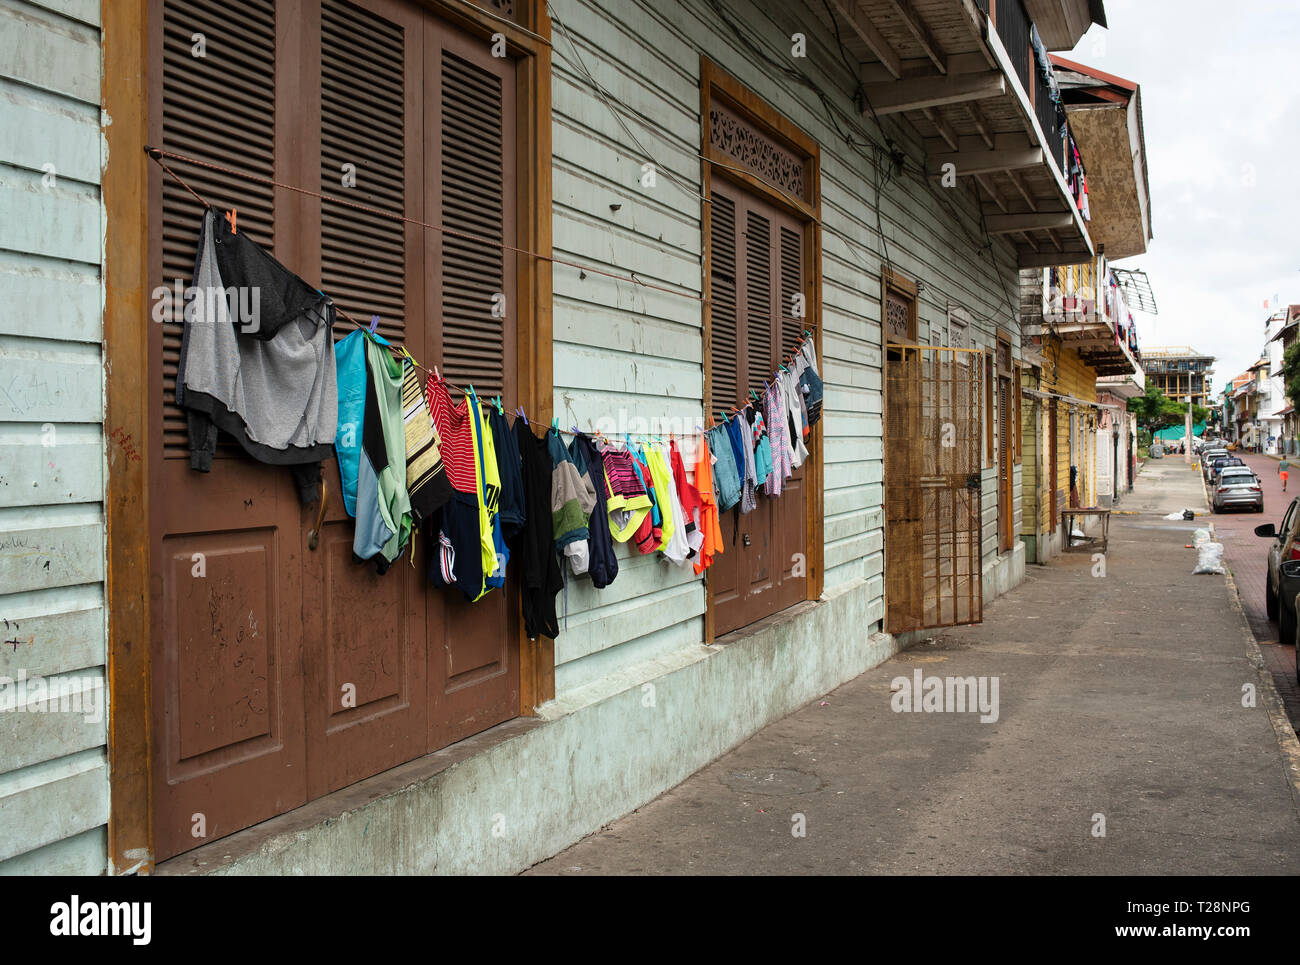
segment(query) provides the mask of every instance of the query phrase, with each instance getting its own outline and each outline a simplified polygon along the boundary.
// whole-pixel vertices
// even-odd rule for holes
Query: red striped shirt
[[[468,408],[464,400],[458,405],[453,403],[444,380],[429,373],[426,390],[432,418],[439,435],[442,460],[452,487],[459,492],[477,496],[478,492],[475,459]]]

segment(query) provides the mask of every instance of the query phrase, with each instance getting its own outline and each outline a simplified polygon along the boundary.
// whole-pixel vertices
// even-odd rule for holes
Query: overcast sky
[[[1146,254],[1116,262],[1118,266],[1144,269],[1150,276],[1160,315],[1136,315],[1141,345],[1187,344],[1215,357],[1214,392],[1259,357],[1264,341],[1264,322],[1277,303],[1300,302],[1300,85],[1296,84],[1296,61],[1300,46],[1300,4],[1295,0],[1104,0],[1110,30],[1094,26],[1067,57],[1140,83],[1152,206],[1153,239]]]

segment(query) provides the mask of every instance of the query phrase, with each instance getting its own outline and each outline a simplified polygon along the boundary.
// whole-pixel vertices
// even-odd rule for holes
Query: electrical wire
[[[145,145],[143,150],[205,207],[214,207],[203,199],[162,161],[161,157],[167,157],[235,176],[247,180],[266,184],[348,207],[391,220],[411,224],[451,236],[473,241],[540,260],[573,268],[659,291],[699,301],[703,297],[696,293],[643,281],[631,273],[625,275],[507,244],[497,239],[426,222],[313,190],[189,156]]]
[[[345,205],[436,230],[437,226],[426,224],[413,219],[392,215],[391,213],[327,196],[319,193],[272,181],[232,169],[223,167],[179,154],[158,149],[146,145],[144,150],[159,166],[165,172],[201,204],[206,209],[216,212],[217,208],[194,190],[181,176],[177,174],[162,160],[163,156],[191,162],[236,176],[244,176],[251,180],[265,181],[279,187],[301,191],[327,201],[337,201]],[[410,363],[416,368],[437,379],[463,395],[472,395],[478,398],[471,385],[468,391],[452,382],[439,372],[436,366],[431,370],[418,362],[405,346],[387,343],[387,347],[400,359]],[[370,327],[352,316],[339,306],[333,305],[336,314],[352,324],[361,331],[371,334]],[[784,357],[783,362],[791,362],[794,354],[803,343],[810,337],[815,326],[804,327],[803,333],[796,342],[796,348]],[[738,413],[753,406],[752,397],[732,407],[732,414],[723,420],[723,425]],[[554,424],[549,428],[562,434],[571,435],[577,434],[578,430],[563,430]],[[763,387],[764,393],[776,380],[778,373],[774,372],[772,378],[764,382]],[[492,239],[482,239],[459,232],[452,232],[476,240],[492,242]],[[497,242],[495,246],[530,254],[522,249],[515,249]],[[543,260],[559,261],[539,255]],[[491,401],[481,403],[491,405]],[[651,438],[660,438],[657,436],[647,436]],[[637,433],[632,435],[646,435]],[[683,432],[683,436],[690,435]]]

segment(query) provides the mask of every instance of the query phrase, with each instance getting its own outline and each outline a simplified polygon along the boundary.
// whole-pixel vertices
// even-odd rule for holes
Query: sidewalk
[[[1095,576],[1091,553],[1069,553],[1046,567],[1030,567],[1025,583],[988,607],[983,625],[945,631],[778,722],[650,804],[531,870],[543,874],[795,874],[836,873],[1203,874],[1300,872],[1300,816],[1290,768],[1270,716],[1254,642],[1224,576],[1193,576],[1192,530],[1208,521],[1167,521],[1159,517],[1184,507],[1204,509],[1199,476],[1179,460],[1149,462],[1123,506],[1137,515],[1113,517],[1104,576]],[[997,678],[998,720],[983,724],[975,713],[892,712],[891,679],[923,675]],[[1245,683],[1261,693],[1254,707],[1241,706]]]

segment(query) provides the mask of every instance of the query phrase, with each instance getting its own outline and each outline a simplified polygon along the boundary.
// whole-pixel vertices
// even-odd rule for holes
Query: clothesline
[[[209,210],[217,210],[163,161],[162,157],[169,157],[236,176],[299,192],[371,213],[476,241],[482,241],[500,248],[621,280],[630,281],[642,286],[676,294],[690,294],[644,282],[632,276],[623,276],[508,245],[495,240],[427,223],[267,178],[145,145],[144,150],[162,170]],[[404,345],[394,345],[385,341],[388,348],[427,375],[431,374],[462,395],[473,393],[472,383],[468,391],[445,378],[435,367],[431,370],[419,363]],[[724,417],[720,424],[725,425],[741,412],[752,407],[758,390],[750,390],[750,397],[731,407],[731,415],[720,412]],[[370,336],[374,334],[371,326],[356,319],[336,304],[334,312]],[[785,363],[792,363],[795,352],[812,335],[813,327],[805,328],[795,344],[795,350],[784,356],[779,368],[785,371]],[[629,442],[633,438],[664,440],[662,433],[616,433]],[[553,419],[550,430],[572,436],[581,433],[577,426],[569,430],[560,429],[557,419]],[[763,383],[763,393],[767,391],[777,379],[778,372],[774,371],[771,377]],[[702,425],[696,433],[679,433],[683,438],[693,435],[703,435],[705,430]],[[607,439],[612,438],[600,431],[592,431],[594,436]],[[528,421],[528,417],[520,405],[516,410]],[[669,433],[667,438],[671,440],[674,434]],[[713,425],[711,414],[707,419]],[[690,295],[698,300],[700,296]]]

